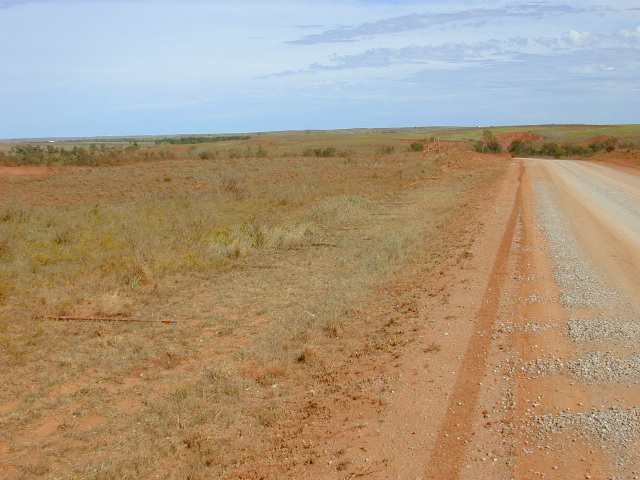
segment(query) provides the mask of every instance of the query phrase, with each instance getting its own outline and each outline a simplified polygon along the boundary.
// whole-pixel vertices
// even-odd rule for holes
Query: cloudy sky
[[[640,5],[637,0],[483,1],[479,0],[0,0],[0,138],[197,133],[221,133],[303,129],[453,125],[497,125],[555,123],[640,123]]]

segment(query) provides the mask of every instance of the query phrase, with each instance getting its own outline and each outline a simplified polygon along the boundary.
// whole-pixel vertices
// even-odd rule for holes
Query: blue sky
[[[475,0],[215,0],[0,0],[0,138],[201,133],[227,133],[283,130],[450,125],[497,125],[555,123],[640,123],[640,6],[636,0],[503,2]]]

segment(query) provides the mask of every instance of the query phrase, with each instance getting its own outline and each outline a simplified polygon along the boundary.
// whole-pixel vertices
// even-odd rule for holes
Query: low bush
[[[623,148],[618,139],[614,137],[603,141],[595,141],[586,146],[580,144],[570,143],[559,144],[553,141],[548,141],[537,145],[530,141],[524,141],[520,139],[514,140],[509,147],[508,151],[513,157],[532,156],[538,156],[555,158],[570,157],[585,157],[602,151],[611,152],[619,147]]]
[[[331,147],[319,148],[308,148],[304,149],[302,155],[305,157],[322,157],[326,158],[335,157],[345,157],[349,155],[349,152],[345,151],[339,151],[336,147],[330,146]]]
[[[503,149],[501,145],[498,140],[490,130],[484,130],[482,139],[475,142],[474,144],[474,148],[477,152],[484,153],[502,153]]]
[[[417,142],[412,142],[409,147],[409,151],[418,152],[423,151],[424,146],[424,142],[420,141],[415,141]]]

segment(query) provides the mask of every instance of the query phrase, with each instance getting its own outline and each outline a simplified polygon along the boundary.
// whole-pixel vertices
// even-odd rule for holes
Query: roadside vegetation
[[[509,153],[513,156],[522,157],[549,157],[553,158],[572,157],[584,157],[591,156],[600,152],[605,152],[609,153],[618,150],[640,150],[640,143],[632,142],[621,142],[616,136],[602,140],[591,141],[588,145],[570,143],[560,144],[556,142],[540,142],[536,143],[529,141],[517,139],[512,142],[508,149]]]
[[[379,336],[382,319],[363,317],[360,312],[379,297],[391,280],[419,258],[420,269],[439,264],[454,247],[441,243],[442,233],[456,216],[467,210],[470,195],[497,181],[507,161],[504,157],[466,157],[477,154],[457,148],[428,155],[409,146],[413,141],[352,136],[333,136],[263,136],[259,139],[239,139],[186,146],[140,145],[13,148],[3,154],[3,164],[24,165],[26,175],[0,176],[0,358],[3,388],[0,392],[0,459],[3,476],[19,479],[219,478],[250,462],[261,435],[286,418],[291,405],[344,358],[385,346]],[[36,165],[60,166],[39,176]],[[67,317],[112,319],[112,321],[58,320]]]
[[[624,140],[617,137],[603,138],[586,142],[574,143],[570,142],[560,143],[553,141],[539,140],[535,141],[517,138],[510,143],[507,148],[503,147],[498,138],[489,130],[484,130],[482,138],[473,142],[473,149],[478,152],[487,153],[502,153],[507,152],[515,157],[534,157],[567,158],[589,157],[602,152],[610,153],[617,150],[627,152],[640,151],[640,141],[628,139]]]
[[[484,130],[482,135],[482,139],[476,140],[473,145],[473,147],[477,152],[486,153],[503,153],[504,149],[494,134],[489,130]]]
[[[483,130],[482,137],[471,142],[472,147],[475,151],[485,153],[503,153],[507,152],[514,157],[572,158],[590,157],[600,154],[607,154],[618,152],[627,154],[640,151],[640,140],[637,135],[633,137],[620,137],[608,135],[603,135],[579,141],[558,141],[542,136],[535,139],[525,138],[516,138],[507,143],[491,130]],[[572,137],[566,134],[567,139]]]

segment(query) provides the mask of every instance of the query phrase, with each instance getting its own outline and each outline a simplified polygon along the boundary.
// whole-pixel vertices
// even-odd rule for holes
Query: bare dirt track
[[[318,460],[288,471],[288,478],[449,479],[640,479],[640,401],[640,358],[636,349],[640,336],[640,177],[632,170],[584,161],[515,159],[497,192],[487,193],[479,225],[462,255],[415,280],[409,287],[411,301],[402,304],[401,315],[389,325],[395,340],[388,353],[354,360],[332,375],[336,383],[366,378],[369,386],[384,382],[388,391],[378,405],[366,401],[366,387],[349,401],[338,401],[336,397],[310,397],[305,428],[292,418],[290,428],[300,427],[284,447],[288,455],[294,455],[299,441],[324,453]]]

